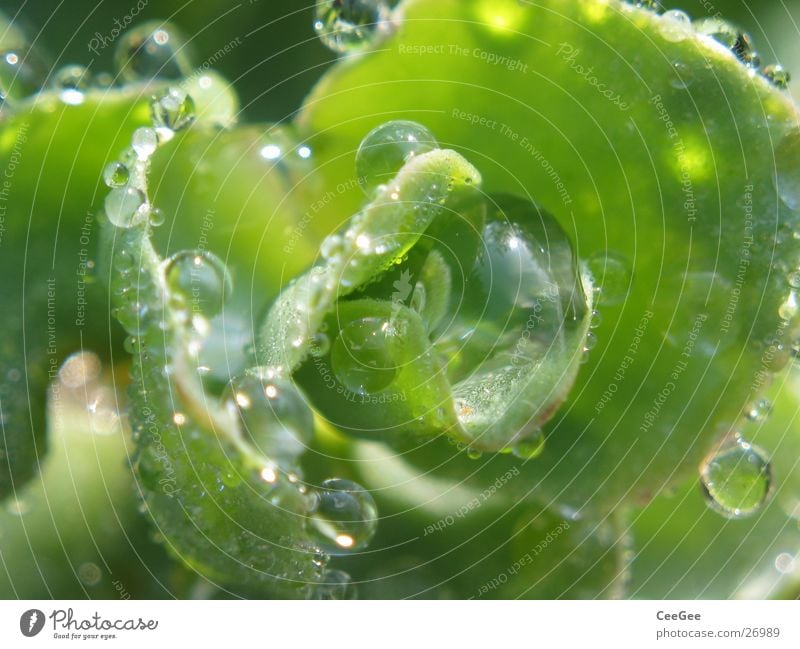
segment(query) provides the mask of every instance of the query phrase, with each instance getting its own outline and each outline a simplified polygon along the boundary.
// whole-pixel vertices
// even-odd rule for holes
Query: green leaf
[[[398,10],[404,22],[398,34],[375,51],[341,62],[312,92],[299,119],[300,133],[311,143],[334,183],[351,177],[353,142],[387,116],[423,122],[444,143],[478,163],[486,192],[530,196],[553,213],[589,267],[600,290],[597,308],[604,322],[594,331],[597,342],[564,405],[546,427],[547,445],[540,459],[525,468],[538,498],[575,510],[604,512],[626,503],[641,503],[660,490],[685,481],[717,439],[761,389],[760,374],[781,368],[798,324],[786,273],[797,265],[798,213],[791,208],[792,174],[797,173],[795,136],[799,114],[790,99],[712,40],[688,32],[675,38],[675,24],[649,11],[614,1],[519,3],[513,0],[471,2],[408,0]],[[771,344],[780,351],[762,360]],[[442,45],[441,30],[446,24],[448,38]],[[438,465],[432,457],[421,468]]]

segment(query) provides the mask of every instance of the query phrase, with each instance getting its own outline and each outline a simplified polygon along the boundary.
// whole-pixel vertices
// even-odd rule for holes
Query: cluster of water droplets
[[[760,74],[778,88],[784,89],[788,87],[791,77],[790,73],[778,63],[761,66],[761,57],[755,49],[750,35],[733,24],[719,17],[706,17],[693,21],[687,13],[678,9],[664,9],[663,5],[656,0],[627,0],[629,4],[649,9],[660,14],[662,19],[659,25],[660,34],[666,39],[673,42],[680,42],[695,34],[710,39],[726,48],[749,69]],[[686,75],[681,74],[682,83],[686,83]]]

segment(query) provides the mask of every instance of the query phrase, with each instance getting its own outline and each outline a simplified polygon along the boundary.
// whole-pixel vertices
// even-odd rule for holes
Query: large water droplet
[[[518,442],[512,446],[512,453],[517,457],[524,460],[533,459],[541,455],[545,447],[545,436],[541,431],[537,431],[537,433]]]
[[[377,528],[378,514],[377,507],[371,495],[363,487],[349,480],[333,478],[325,481],[313,494],[313,501],[309,522],[310,529],[324,549],[333,554],[339,554],[361,549],[367,546],[374,535]]]
[[[175,27],[169,24],[155,21],[149,22],[125,32],[117,45],[114,55],[115,68],[123,81],[145,81],[155,78],[179,79],[192,73],[192,65],[186,46],[186,41]]]
[[[222,260],[212,253],[204,251],[183,251],[175,254],[166,262],[165,273],[168,285],[173,296],[183,301],[185,306],[190,310],[192,315],[199,315],[207,318],[212,317],[222,310],[225,300],[230,298],[233,288],[233,281],[228,269]]]
[[[195,108],[195,114],[198,121],[225,128],[232,126],[235,122],[239,109],[239,99],[233,86],[219,74],[213,71],[209,71],[200,75],[193,75],[181,84],[181,88],[192,98]]]
[[[31,45],[31,41],[13,20],[0,16],[0,107],[32,95],[41,88],[44,83],[50,68],[43,60],[38,50]]]
[[[163,138],[170,138],[172,134],[189,126],[195,120],[195,108],[193,99],[182,89],[172,87],[162,93],[153,97],[150,105],[153,124],[159,134]]]
[[[728,518],[743,518],[757,513],[768,497],[771,485],[771,467],[763,451],[741,439],[737,440],[721,449],[706,461],[701,468],[701,481],[709,506]]]
[[[754,50],[750,36],[732,24],[719,18],[710,17],[698,20],[694,24],[695,31],[699,34],[709,37],[731,51],[742,62],[750,66],[758,66],[758,56]]]
[[[126,228],[131,227],[139,222],[141,216],[139,210],[140,206],[145,202],[145,196],[140,190],[132,187],[118,187],[110,191],[106,197],[104,202],[105,212],[110,222],[117,227]]]
[[[132,147],[139,159],[145,160],[151,156],[156,150],[158,143],[158,139],[156,131],[152,128],[146,127],[142,127],[135,130],[132,136]]]
[[[341,330],[332,347],[331,362],[335,375],[344,386],[352,392],[364,395],[378,392],[388,387],[396,377],[397,369],[393,353],[395,346],[395,334],[390,322],[386,319],[374,317],[356,320],[348,324]]]
[[[362,187],[368,192],[390,181],[408,160],[415,156],[438,148],[438,144],[432,133],[422,125],[412,121],[396,120],[384,124],[372,130],[362,141],[356,155],[356,174],[363,183]]]
[[[775,151],[775,172],[774,181],[781,200],[792,210],[800,210],[800,129],[793,129],[782,138]]]
[[[314,28],[320,39],[329,49],[340,53],[351,52],[368,48],[389,31],[390,8],[387,0],[321,0],[317,4]]]
[[[232,379],[222,397],[226,407],[237,413],[245,435],[264,456],[281,464],[295,464],[297,460],[307,449],[313,436],[313,414],[304,399],[292,382],[280,379],[265,369],[254,369],[243,375]]]

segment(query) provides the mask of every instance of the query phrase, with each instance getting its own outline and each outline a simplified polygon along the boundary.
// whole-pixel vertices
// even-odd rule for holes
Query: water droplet
[[[181,87],[193,101],[197,120],[203,123],[226,128],[235,124],[239,108],[239,99],[234,88],[226,79],[216,72],[210,71],[200,75],[193,75],[181,84]]]
[[[339,554],[365,548],[376,532],[378,519],[377,507],[370,493],[359,485],[348,480],[334,478],[324,481],[319,489],[313,492],[313,501],[309,521],[309,525],[319,544],[331,554]]]
[[[320,251],[323,257],[328,260],[335,260],[341,257],[345,249],[345,243],[343,238],[336,233],[325,238],[321,244]]]
[[[117,72],[123,81],[146,81],[157,77],[172,79],[179,79],[190,75],[193,67],[187,52],[186,41],[175,27],[169,23],[149,22],[125,32],[120,39],[114,53],[114,61]]]
[[[781,319],[788,321],[795,318],[800,310],[800,303],[798,303],[798,295],[793,289],[781,304],[778,309],[778,314]]]
[[[92,562],[88,562],[82,564],[78,569],[78,575],[81,582],[87,586],[94,586],[98,584],[102,577],[102,573],[98,565]]]
[[[157,133],[154,129],[147,127],[142,127],[135,130],[132,136],[132,147],[138,158],[144,160],[150,157],[156,150],[158,143]]]
[[[332,347],[331,360],[335,375],[344,386],[352,392],[363,395],[379,392],[391,385],[398,373],[393,353],[394,349],[395,335],[390,322],[382,318],[365,318],[348,323],[340,332]]]
[[[254,369],[243,375],[232,379],[221,398],[226,407],[237,414],[245,436],[264,456],[281,464],[294,464],[307,449],[313,437],[313,415],[303,397],[292,382],[276,378],[266,370]]]
[[[173,133],[188,127],[195,120],[195,108],[193,99],[182,89],[172,87],[160,94],[153,97],[150,105],[153,124],[161,137],[171,137]]]
[[[228,269],[222,260],[212,253],[201,251],[183,251],[175,254],[166,263],[165,274],[169,288],[173,295],[184,302],[194,316],[212,317],[221,311],[226,300],[230,298],[233,290],[232,278]]]
[[[682,90],[691,86],[694,80],[694,68],[690,65],[676,60],[673,64],[674,75],[670,79],[670,84],[674,89]]]
[[[53,85],[59,92],[59,96],[62,101],[69,105],[77,105],[82,104],[85,98],[85,93],[89,88],[91,81],[91,74],[86,67],[79,65],[70,65],[62,68],[55,72],[53,78]]]
[[[779,89],[787,89],[791,80],[791,75],[789,71],[784,68],[779,64],[771,64],[766,66],[765,66],[762,72],[763,76]]]
[[[770,415],[773,407],[771,402],[766,399],[760,399],[750,405],[747,409],[745,414],[748,420],[758,423],[764,422]]]
[[[166,218],[164,212],[159,208],[149,206],[148,213],[149,222],[152,227],[158,227],[164,224]]]
[[[472,460],[478,460],[482,458],[483,454],[480,450],[470,447],[468,447],[466,451],[467,453],[467,457]]]
[[[626,298],[631,285],[632,275],[631,265],[624,256],[613,251],[594,253],[587,260],[587,266],[600,290],[600,300],[602,304],[612,306],[622,303]]]
[[[122,187],[128,183],[130,176],[129,168],[117,161],[115,161],[108,164],[105,168],[103,174],[104,183],[110,188],[117,188]]]
[[[776,557],[774,564],[777,571],[782,574],[791,574],[795,572],[797,568],[797,563],[795,558],[791,553],[783,552]]]
[[[339,570],[326,570],[320,578],[320,582],[313,587],[310,598],[316,600],[352,600],[357,598],[357,592],[355,586],[353,585],[350,577],[346,572]]]
[[[390,9],[387,0],[320,0],[317,4],[314,29],[325,46],[338,53],[358,51],[370,47],[382,36],[389,32]]]
[[[372,130],[362,141],[356,155],[356,174],[363,183],[362,188],[368,193],[391,180],[409,159],[417,155],[429,152],[439,147],[431,131],[420,124],[410,121],[399,120],[386,123]]]
[[[114,225],[121,228],[129,228],[138,223],[140,215],[138,211],[140,206],[145,202],[145,195],[139,190],[132,187],[119,187],[111,190],[105,198],[104,205],[106,215],[110,222]]]
[[[714,509],[727,518],[743,518],[757,513],[765,502],[769,494],[772,480],[771,467],[763,451],[740,438],[721,449],[705,462],[701,469],[701,481],[708,504]]]
[[[518,442],[512,446],[512,451],[513,455],[521,459],[526,460],[533,459],[540,456],[545,447],[545,436],[540,430],[534,435],[526,438]]]
[[[694,23],[694,28],[697,33],[712,39],[729,50],[741,61],[751,67],[757,66],[759,62],[758,56],[753,47],[751,36],[724,20],[713,17],[700,19]]]
[[[776,174],[774,178],[775,186],[782,201],[792,210],[800,210],[800,129],[793,129],[782,138],[775,151],[775,166]]]
[[[678,10],[667,10],[661,17],[659,24],[659,30],[662,36],[667,40],[673,42],[678,42],[683,40],[689,36],[692,32],[691,25],[691,20],[685,12]]]

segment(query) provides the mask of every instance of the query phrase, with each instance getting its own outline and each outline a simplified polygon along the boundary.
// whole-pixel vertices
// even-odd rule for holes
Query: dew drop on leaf
[[[687,14],[680,10],[667,10],[661,17],[659,25],[659,30],[662,36],[667,40],[673,42],[679,42],[687,38],[692,33],[691,20]]]
[[[223,402],[227,408],[238,415],[244,437],[265,457],[283,464],[294,464],[306,450],[313,436],[313,415],[303,397],[292,382],[274,376],[267,370],[255,369],[231,380],[222,397]]]
[[[170,24],[154,21],[133,28],[124,33],[117,44],[114,54],[115,69],[123,81],[145,81],[156,78],[178,79],[190,75],[192,70],[191,60],[187,53],[186,42],[178,30]]]
[[[701,482],[708,505],[725,517],[735,519],[749,516],[758,512],[768,497],[772,480],[770,464],[762,450],[739,438],[734,442],[722,448],[705,461],[701,469]]]
[[[224,262],[211,252],[197,250],[176,252],[166,263],[165,272],[167,284],[173,296],[183,301],[192,314],[207,318],[212,317],[221,311],[225,301],[232,295],[233,283],[230,272]]]
[[[54,73],[53,80],[54,87],[58,90],[60,99],[65,103],[69,105],[78,105],[83,103],[85,97],[85,93],[89,88],[91,81],[91,74],[86,67],[79,65],[69,65],[61,68]]]
[[[188,127],[195,120],[195,108],[193,99],[182,89],[172,87],[160,94],[153,97],[150,105],[151,115],[155,129],[163,137],[171,137],[173,133]]]
[[[142,127],[135,130],[132,136],[132,147],[139,159],[148,159],[155,151],[158,144],[158,139],[156,131],[152,128],[146,127]]]
[[[533,459],[541,455],[545,447],[545,436],[540,430],[535,434],[519,441],[511,447],[512,452],[514,456],[524,460]]]
[[[766,399],[759,399],[750,405],[746,410],[745,415],[751,422],[762,423],[767,420],[772,411],[772,403]]]
[[[328,354],[331,346],[329,337],[323,332],[317,332],[312,338],[310,351],[313,356],[318,357],[322,357]]]
[[[323,482],[319,489],[315,490],[312,495],[312,505],[308,523],[309,531],[314,535],[315,539],[324,549],[332,554],[339,554],[366,548],[377,530],[378,514],[377,507],[371,494],[358,484],[348,480],[333,478]]]
[[[104,203],[105,212],[110,222],[114,225],[121,228],[127,228],[131,227],[137,223],[140,214],[138,210],[145,201],[145,196],[140,190],[132,187],[119,187],[111,190],[106,197]]]
[[[618,305],[624,301],[629,291],[632,277],[632,268],[630,262],[622,255],[613,251],[594,253],[586,260],[587,266],[600,290],[600,302],[604,305],[609,306]]]
[[[710,17],[695,21],[694,28],[697,33],[712,39],[729,50],[741,61],[749,66],[757,66],[759,62],[758,56],[754,50],[750,36],[727,21],[714,17]]]
[[[391,323],[383,318],[372,317],[360,319],[347,324],[339,333],[332,347],[331,360],[334,373],[340,382],[349,390],[357,394],[365,395],[378,392],[388,387],[395,379],[397,372],[393,350],[395,337]]]
[[[317,4],[314,28],[322,43],[334,52],[341,53],[351,52],[365,49],[373,45],[381,35],[388,33],[388,27],[391,11],[387,0],[321,0]]]
[[[350,576],[346,572],[339,570],[325,570],[320,578],[320,582],[314,586],[311,592],[310,599],[317,600],[351,600],[356,599],[357,595],[356,587],[352,583]]]
[[[371,131],[362,141],[356,155],[356,172],[359,179],[363,182],[362,187],[365,191],[370,192],[382,184],[389,182],[412,157],[435,150],[439,146],[432,133],[422,125],[412,121],[396,120],[381,125]]]
[[[110,188],[117,188],[122,187],[128,183],[130,176],[129,168],[117,160],[108,164],[105,168],[103,174],[104,183]]]
[[[762,74],[768,80],[776,87],[780,89],[787,89],[791,80],[791,75],[789,71],[784,68],[779,64],[771,64],[764,67]]]

